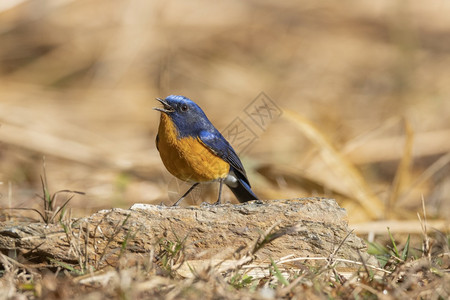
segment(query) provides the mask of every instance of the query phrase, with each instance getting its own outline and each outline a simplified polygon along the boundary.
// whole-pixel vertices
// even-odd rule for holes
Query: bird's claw
[[[213,205],[207,202],[202,202],[200,205],[200,207],[210,207]]]

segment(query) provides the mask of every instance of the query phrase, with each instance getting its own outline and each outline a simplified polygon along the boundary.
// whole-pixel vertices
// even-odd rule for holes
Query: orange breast
[[[167,169],[171,174],[184,181],[195,182],[201,182],[214,181],[227,176],[230,168],[229,164],[215,155],[197,138],[189,137],[178,139],[176,129],[172,121],[165,113],[161,113],[161,117],[158,134],[158,147],[162,161]]]

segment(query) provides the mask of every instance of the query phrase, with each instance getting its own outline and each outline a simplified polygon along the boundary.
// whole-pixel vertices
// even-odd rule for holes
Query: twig
[[[370,273],[366,264],[358,248],[357,251],[357,252],[360,259],[364,267],[365,271],[370,278]]]
[[[328,261],[326,266],[324,267],[327,268],[333,263],[334,257],[339,250],[342,246],[348,237],[352,234],[354,230],[351,230],[344,238],[340,243],[338,247],[330,254],[327,260]]]
[[[309,260],[323,260],[327,261],[329,257],[296,257],[298,258],[294,258],[281,261],[278,261],[277,264],[282,264],[296,261]],[[336,258],[335,257],[335,261],[338,262],[350,263],[359,265],[363,265],[363,263],[356,261],[346,259]],[[386,270],[372,265],[366,264],[366,266],[372,269],[383,272],[387,274],[391,274],[392,272]]]
[[[427,232],[427,219],[426,210],[423,194],[422,196],[422,206],[424,219],[422,220],[419,213],[417,213],[421,226],[422,230],[422,233],[424,237],[423,248],[423,255],[427,257],[428,257],[429,260],[431,260],[431,252],[429,238]]]

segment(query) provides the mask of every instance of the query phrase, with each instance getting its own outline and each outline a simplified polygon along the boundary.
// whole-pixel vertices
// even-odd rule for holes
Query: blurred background
[[[41,207],[41,178],[45,172],[50,192],[67,189],[86,193],[74,197],[69,204],[73,216],[83,216],[103,208],[119,207],[128,208],[134,203],[172,204],[189,186],[174,179],[164,168],[154,144],[160,113],[151,109],[159,104],[153,98],[176,94],[186,95],[198,103],[218,129],[224,129],[238,117],[251,128],[256,138],[240,153],[255,193],[264,199],[322,196],[335,198],[348,212],[351,224],[380,220],[403,221],[416,221],[424,200],[428,218],[437,227],[448,227],[450,204],[450,2],[441,0],[419,1],[228,1],[48,0],[1,0],[0,6],[0,207]],[[256,126],[245,110],[263,92],[281,112],[262,128]],[[204,200],[212,202],[217,198],[217,184],[202,186],[185,204],[198,204]],[[25,215],[24,211],[2,211],[2,218]],[[225,197],[229,201],[236,201],[227,189]],[[60,204],[67,198],[60,193]]]

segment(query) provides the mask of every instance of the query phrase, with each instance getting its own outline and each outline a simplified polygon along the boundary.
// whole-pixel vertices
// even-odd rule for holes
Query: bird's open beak
[[[163,108],[155,107],[152,109],[166,113],[170,113],[175,111],[175,109],[164,99],[160,98],[156,98],[156,100],[163,104]]]

